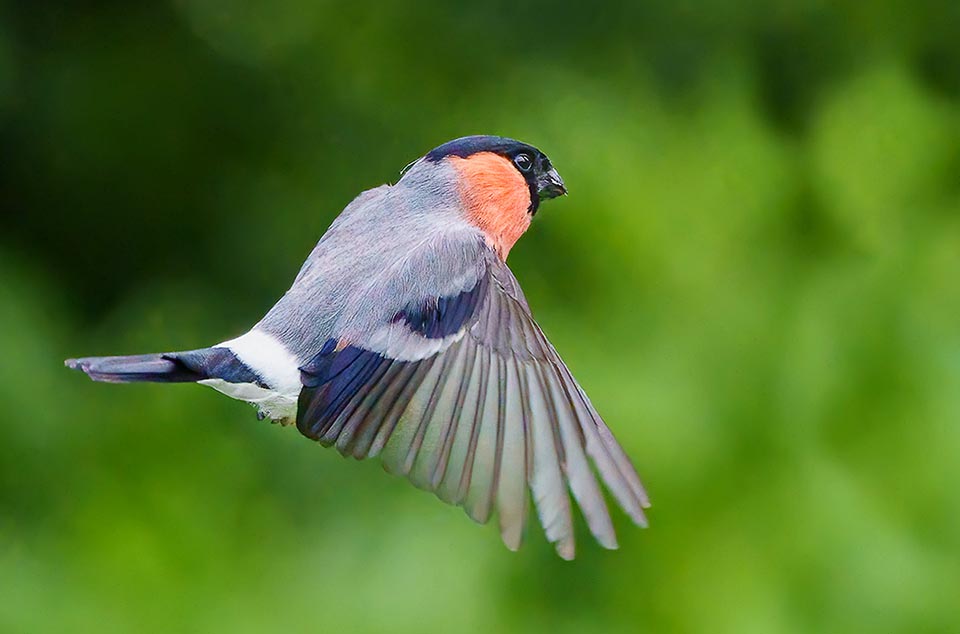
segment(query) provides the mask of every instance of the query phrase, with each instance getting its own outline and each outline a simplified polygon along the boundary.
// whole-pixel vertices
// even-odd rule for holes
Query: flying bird
[[[542,201],[567,193],[564,182],[545,154],[529,144],[497,136],[468,136],[440,145],[407,167],[397,183],[364,191],[342,211],[313,249],[289,290],[248,333],[204,349],[130,356],[91,357],[67,360],[66,365],[102,382],[195,382],[256,406],[259,418],[296,426],[304,436],[358,459],[379,455],[387,471],[406,476],[414,484],[463,509],[476,522],[485,523],[496,513],[503,542],[512,550],[519,549],[531,496],[543,529],[561,557],[572,560],[575,553],[573,511],[567,488],[580,507],[590,531],[604,548],[617,548],[616,535],[595,472],[636,525],[644,526],[648,498],[629,459],[532,316],[524,294],[506,262],[510,249],[528,228]]]

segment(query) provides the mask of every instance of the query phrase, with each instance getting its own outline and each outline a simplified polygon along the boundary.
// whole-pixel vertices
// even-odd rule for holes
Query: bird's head
[[[441,145],[430,152],[423,158],[423,162],[452,168],[461,204],[467,220],[482,230],[488,242],[504,260],[515,242],[528,228],[542,201],[562,195],[567,192],[562,179],[545,154],[533,146],[505,137],[476,135],[460,138]]]

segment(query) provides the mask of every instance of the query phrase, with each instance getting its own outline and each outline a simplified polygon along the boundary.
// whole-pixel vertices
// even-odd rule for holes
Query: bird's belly
[[[263,417],[285,424],[289,424],[295,420],[296,416],[298,394],[285,393],[251,383],[233,383],[220,379],[208,379],[199,381],[198,384],[206,385],[232,398],[246,402],[256,406]]]

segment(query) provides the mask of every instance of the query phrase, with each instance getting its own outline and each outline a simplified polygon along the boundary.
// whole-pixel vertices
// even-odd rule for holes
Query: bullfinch
[[[544,201],[566,193],[564,182],[545,154],[529,144],[498,136],[469,136],[442,144],[408,166],[397,183],[364,191],[342,211],[313,249],[289,290],[248,333],[207,348],[181,352],[71,359],[65,364],[103,382],[196,382],[257,407],[259,417],[295,426],[304,436],[358,459],[379,455],[387,472],[405,475],[414,485],[462,508],[475,522],[486,523],[495,512],[503,542],[514,551],[520,546],[531,496],[547,538],[565,560],[575,557],[571,491],[594,537],[606,548],[617,548],[613,525],[591,463],[608,490],[637,525],[644,526],[648,498],[631,462],[532,316],[527,301],[505,259]]]

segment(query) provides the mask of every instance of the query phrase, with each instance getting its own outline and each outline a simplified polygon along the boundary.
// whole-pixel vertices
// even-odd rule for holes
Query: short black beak
[[[557,171],[552,166],[549,170],[539,175],[537,179],[537,183],[538,193],[541,199],[548,199],[567,194],[567,190],[562,179]]]

